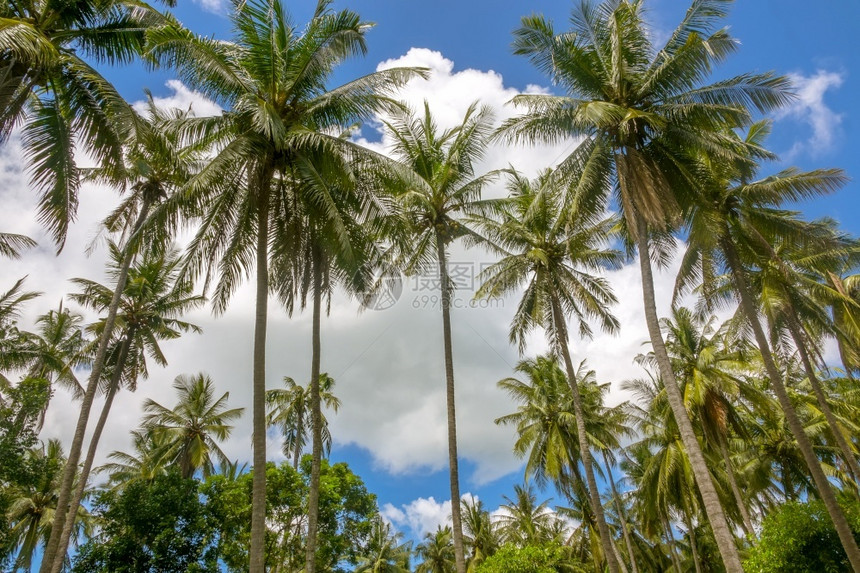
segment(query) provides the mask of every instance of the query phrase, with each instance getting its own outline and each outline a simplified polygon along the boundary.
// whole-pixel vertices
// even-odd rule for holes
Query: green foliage
[[[796,573],[814,573],[851,571],[848,559],[823,503],[818,501],[803,503],[786,503],[765,518],[759,543],[751,549],[749,557],[745,563],[745,570],[749,572],[762,573],[789,571]],[[842,504],[855,538],[860,540],[860,503],[855,501]]]
[[[584,573],[588,571],[579,564],[572,561],[567,550],[561,546],[556,544],[536,545],[528,545],[524,547],[518,547],[512,544],[506,544],[492,556],[488,558],[476,569],[476,573]]]
[[[213,540],[215,525],[198,493],[198,481],[183,478],[176,472],[156,476],[151,482],[138,481],[130,484],[120,492],[111,490],[100,493],[96,499],[93,512],[100,517],[102,524],[101,532],[83,545],[75,559],[72,571],[76,573],[132,573],[157,572],[162,573],[219,572]]]
[[[355,563],[368,541],[377,507],[375,496],[367,491],[361,478],[355,475],[345,463],[330,464],[323,459],[321,469],[319,536],[317,556],[319,569],[327,571],[343,571],[338,564],[342,562]],[[287,463],[277,466],[271,463],[267,465],[266,519],[268,527],[266,537],[266,558],[269,566],[277,562],[287,569],[301,567],[304,561],[303,544],[303,532],[310,475],[310,456],[305,456],[299,473]],[[230,571],[246,571],[250,541],[250,524],[253,471],[232,479],[224,475],[209,476],[201,489],[213,520],[217,525],[215,538],[219,556]]]

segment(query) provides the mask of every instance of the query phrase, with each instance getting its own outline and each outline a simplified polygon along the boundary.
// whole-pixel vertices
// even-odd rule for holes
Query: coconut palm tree
[[[554,524],[557,519],[550,509],[548,500],[539,503],[531,485],[514,485],[514,499],[504,496],[506,503],[502,505],[498,520],[498,527],[506,543],[512,543],[522,547],[533,544],[538,545],[554,540],[555,536]]]
[[[269,408],[268,419],[269,425],[279,426],[284,437],[282,448],[285,456],[292,459],[293,468],[297,470],[302,451],[307,442],[308,435],[312,429],[312,421],[308,419],[309,389],[298,384],[290,377],[284,377],[284,383],[287,389],[275,389],[267,391],[266,399]],[[334,379],[326,373],[321,373],[319,385],[321,402],[336,413],[342,402],[333,394]],[[322,416],[322,438],[323,446],[328,455],[331,449],[332,439],[325,416]]]
[[[661,336],[654,298],[651,237],[671,230],[700,184],[689,167],[691,150],[706,149],[727,159],[738,156],[738,145],[725,134],[724,126],[736,127],[750,122],[749,106],[763,113],[789,102],[788,80],[769,74],[746,74],[709,85],[704,84],[713,67],[734,51],[738,45],[725,29],[713,31],[727,12],[729,0],[695,0],[662,49],[654,46],[642,14],[642,2],[622,1],[583,3],[571,13],[571,31],[557,34],[551,22],[540,16],[525,17],[514,38],[514,53],[525,56],[567,92],[564,96],[532,94],[518,96],[512,101],[527,113],[504,122],[500,131],[511,141],[555,142],[581,135],[585,139],[557,166],[558,177],[568,181],[571,201],[587,211],[604,207],[613,181],[618,207],[624,215],[627,233],[638,249],[648,330],[675,415],[722,558],[729,572],[742,571],[738,550],[681,398]]]
[[[152,431],[143,428],[131,431],[134,453],[115,451],[108,454],[108,459],[113,460],[94,470],[100,473],[107,473],[109,478],[108,483],[114,490],[121,489],[138,480],[149,481],[165,471],[165,460],[161,453],[163,449],[160,436],[157,440]]]
[[[59,440],[49,440],[47,444],[36,448],[30,452],[30,464],[37,469],[38,478],[35,483],[28,485],[26,489],[13,489],[11,503],[5,517],[10,525],[10,537],[12,546],[17,548],[17,555],[13,565],[14,570],[31,571],[32,559],[40,544],[45,544],[49,536],[58,497],[58,489],[63,467],[66,461]],[[79,525],[84,526],[85,508],[78,508]]]
[[[145,3],[120,0],[58,4],[44,1],[28,2],[14,0],[3,5],[0,28],[0,143],[5,143],[15,128],[20,127],[31,174],[31,184],[40,192],[39,220],[48,227],[60,250],[64,243],[68,226],[75,219],[80,176],[74,157],[76,148],[80,147],[99,163],[121,171],[123,142],[136,127],[136,117],[131,107],[108,81],[93,67],[93,63],[123,64],[131,62],[143,49],[145,28],[164,20],[163,16]]]
[[[443,528],[440,524],[435,533],[427,532],[424,539],[415,549],[417,557],[422,560],[415,569],[416,573],[454,573],[455,565],[452,531],[449,525]]]
[[[232,16],[236,37],[229,43],[194,35],[174,24],[150,32],[150,55],[158,62],[174,67],[187,83],[231,110],[213,118],[199,118],[185,123],[189,134],[208,138],[219,146],[217,154],[187,185],[181,200],[163,210],[165,214],[179,209],[187,216],[202,216],[202,224],[190,247],[189,269],[218,275],[214,298],[215,311],[222,312],[243,277],[255,269],[256,295],[253,366],[253,467],[265,467],[265,346],[269,285],[269,258],[272,253],[277,220],[289,220],[286,215],[291,205],[314,203],[322,210],[330,209],[329,187],[315,184],[320,164],[346,167],[345,155],[354,158],[367,152],[338,134],[345,128],[368,117],[390,102],[383,96],[417,74],[413,69],[392,69],[373,73],[335,88],[328,84],[337,66],[350,57],[366,52],[365,33],[370,26],[351,10],[332,11],[329,0],[321,0],[304,30],[293,25],[281,0],[256,0],[240,4]],[[262,573],[264,564],[265,502],[265,471],[254,472],[251,531],[250,572]],[[314,573],[315,534],[310,534],[306,559],[307,573]],[[295,181],[300,180],[312,194],[300,203]],[[309,528],[315,532],[317,516],[310,510]],[[310,379],[317,384],[318,374]]]
[[[26,277],[17,281],[8,291],[0,292],[0,383],[7,384],[11,382],[5,377],[8,371],[26,368],[32,357],[30,350],[30,336],[20,332],[16,325],[17,320],[25,303],[38,297],[41,293],[33,291],[23,291],[22,287]]]
[[[77,467],[84,441],[91,408],[100,384],[109,346],[113,338],[114,324],[133,258],[142,249],[147,248],[159,251],[169,248],[168,227],[161,219],[154,225],[150,224],[152,211],[163,201],[174,194],[180,185],[198,168],[203,150],[200,145],[187,145],[185,139],[174,127],[175,122],[187,117],[188,113],[174,110],[164,111],[158,109],[150,95],[144,117],[135,116],[137,127],[131,139],[125,140],[120,164],[107,163],[86,172],[86,178],[114,186],[125,193],[125,198],[103,223],[108,232],[120,235],[123,254],[113,277],[115,285],[92,362],[92,369],[81,403],[81,408],[69,453],[69,465],[64,475],[60,493],[61,508],[68,505],[72,492],[72,467]],[[60,547],[60,534],[65,513],[62,509],[55,516],[56,521],[40,572],[59,573],[67,542]]]
[[[489,512],[485,509],[482,501],[473,498],[470,500],[465,498],[462,502],[462,520],[464,531],[464,541],[471,553],[468,558],[467,572],[474,573],[475,569],[488,557],[494,554],[501,545],[502,541],[497,528],[492,520]]]
[[[383,520],[380,515],[373,520],[370,538],[365,553],[359,557],[355,571],[357,573],[409,573],[409,563],[411,552],[411,542],[401,542],[402,534],[392,532],[390,525]]]
[[[229,423],[239,418],[244,408],[226,409],[229,392],[216,399],[214,384],[208,376],[202,373],[193,376],[179,375],[172,384],[178,395],[178,402],[171,410],[149,398],[145,401],[143,407],[144,412],[143,427],[151,433],[161,459],[168,463],[177,463],[184,478],[191,478],[197,470],[202,470],[204,477],[212,474],[216,468],[213,458],[224,464],[230,461],[220,448],[218,442],[226,440],[234,427]]]
[[[19,258],[22,250],[34,247],[38,244],[28,237],[20,234],[4,233],[0,232],[0,256],[15,259]]]
[[[782,239],[802,244],[806,242],[813,249],[821,249],[820,235],[810,232],[810,227],[779,207],[784,201],[797,200],[834,191],[846,182],[845,176],[840,170],[828,169],[803,172],[790,168],[768,178],[755,180],[758,167],[757,159],[767,154],[753,151],[760,149],[769,132],[768,123],[758,123],[750,129],[743,141],[750,152],[733,161],[726,161],[703,154],[700,158],[703,167],[699,171],[707,176],[703,191],[689,216],[689,240],[676,287],[681,290],[698,279],[707,284],[701,288],[706,297],[715,291],[712,280],[723,271],[718,262],[722,262],[730,278],[732,291],[740,304],[741,313],[751,329],[762,358],[765,370],[794,437],[798,444],[818,490],[854,569],[860,572],[860,550],[834,492],[815,454],[812,443],[803,430],[803,424],[793,405],[760,318],[760,302],[752,290],[749,272],[765,263],[754,253],[769,249],[769,240]],[[838,442],[844,436],[835,424],[833,433]],[[738,143],[741,137],[731,134]]]
[[[853,379],[860,370],[860,309],[860,274],[852,274],[845,276],[836,273],[832,270],[828,270],[825,281],[837,291],[843,298],[831,303],[833,319],[836,330],[836,337],[843,366],[848,377]]]
[[[570,353],[567,316],[575,317],[580,335],[588,337],[592,332],[587,320],[597,319],[605,331],[615,332],[619,325],[607,308],[616,301],[606,280],[589,274],[620,262],[620,253],[605,246],[615,221],[590,217],[587,213],[575,214],[565,208],[562,187],[550,171],[544,171],[533,182],[514,172],[509,172],[509,198],[490,202],[486,209],[496,212],[489,216],[475,217],[475,223],[487,239],[486,243],[502,254],[501,260],[483,271],[484,281],[476,296],[504,296],[526,285],[511,326],[510,336],[523,352],[527,332],[537,327],[543,328],[553,348],[563,359],[570,388],[579,454],[582,458],[587,484],[587,493],[610,570],[619,570],[611,549],[610,533],[604,517],[586,432],[587,423],[578,382]]]
[[[452,505],[452,521],[457,573],[465,573],[465,563],[461,517],[457,444],[454,372],[450,309],[452,287],[448,271],[448,252],[455,239],[474,237],[464,218],[475,210],[485,185],[494,177],[493,173],[477,175],[475,169],[485,150],[491,130],[492,117],[489,108],[479,108],[476,102],[469,106],[460,124],[450,129],[440,130],[431,113],[429,103],[425,102],[422,116],[408,110],[397,110],[384,124],[392,141],[391,153],[403,166],[393,177],[387,177],[386,185],[399,201],[406,220],[404,242],[400,245],[399,262],[409,273],[430,272],[435,262],[439,273],[446,384],[449,471]]]
[[[184,331],[200,332],[200,328],[179,318],[184,313],[203,304],[206,298],[193,294],[192,282],[178,278],[181,260],[175,251],[169,249],[166,253],[146,252],[141,260],[128,270],[128,275],[117,316],[117,324],[114,342],[108,354],[108,368],[103,382],[105,402],[93,433],[71,502],[75,508],[81,501],[102,433],[107,421],[115,395],[123,383],[131,390],[135,391],[138,378],[148,378],[146,355],[150,355],[159,366],[167,366],[167,361],[159,345],[160,340],[177,339]],[[69,295],[71,299],[98,312],[103,312],[109,308],[114,290],[91,280],[76,278],[71,281],[83,291]],[[59,544],[59,552],[65,552],[74,523],[74,513],[68,512]],[[111,244],[111,274],[115,276],[122,265],[124,254]],[[98,336],[103,335],[106,319],[92,325],[91,330]]]

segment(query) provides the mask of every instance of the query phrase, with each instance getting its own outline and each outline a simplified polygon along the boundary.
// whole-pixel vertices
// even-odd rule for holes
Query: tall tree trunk
[[[443,321],[443,336],[445,365],[449,464],[454,551],[456,572],[465,573],[466,569],[461,517],[456,421],[454,372],[450,312],[450,292],[445,245],[442,237],[437,234],[436,240],[438,265],[440,274],[441,292],[441,306]]]
[[[607,473],[607,477],[610,484],[613,499],[619,516],[622,532],[631,566],[632,573],[638,573],[633,546],[625,513],[623,505],[616,487],[612,473],[611,466],[607,452],[603,450],[603,458]]]
[[[266,348],[268,292],[268,268],[269,178],[262,174],[258,182],[257,211],[256,280],[256,295],[253,364],[252,405],[253,417],[252,421],[253,465],[251,529],[249,559],[249,573],[265,573],[265,539],[266,527],[265,518],[266,496],[266,410],[265,403],[266,381]]]
[[[107,350],[112,335],[118,309],[127,279],[130,266],[135,253],[134,249],[126,247],[119,270],[115,287],[105,320],[104,329],[100,338],[86,390],[82,399],[79,417],[64,469],[50,535],[46,544],[40,567],[40,573],[58,573],[64,564],[68,546],[61,546],[60,542],[67,513],[77,514],[77,506],[72,508],[71,497],[90,412],[104,367]],[[149,204],[144,202],[133,228],[132,236],[141,228],[148,214]]]
[[[661,519],[669,546],[670,552],[670,558],[677,572],[678,573],[684,573],[682,569],[673,532],[669,521],[665,515],[661,515]]]
[[[696,573],[702,573],[701,566],[696,537],[691,518],[686,508],[684,508],[684,516],[686,525],[688,530],[688,536],[690,540],[690,547]]]
[[[808,351],[798,318],[794,309],[790,307],[787,319],[789,330],[799,353],[806,374],[809,380],[820,409],[823,413],[838,446],[854,480],[854,488],[856,492],[860,476],[860,466],[831,408],[817,376]]]
[[[580,392],[568,346],[568,336],[565,318],[557,295],[553,293],[551,302],[558,347],[562,355],[572,396],[580,455],[585,472],[587,484],[587,491],[592,511],[596,518],[597,526],[607,565],[611,573],[619,573],[620,569],[612,548],[611,539],[611,534],[607,525],[594,473],[594,466],[587,435],[585,423],[585,416]]]
[[[70,507],[78,507],[82,499],[94,460],[100,438],[106,423],[114,398],[119,387],[123,371],[135,332],[135,327],[131,325],[122,343],[115,368],[107,389],[105,401],[99,418],[93,432],[84,463],[79,476]],[[68,547],[71,536],[77,517],[77,510],[73,513],[68,511],[58,547]]]
[[[762,356],[766,371],[778,400],[786,417],[787,422],[808,467],[820,496],[831,518],[854,571],[860,573],[860,551],[843,512],[839,506],[833,490],[822,469],[811,443],[791,402],[781,376],[773,358],[767,338],[758,319],[758,313],[749,290],[740,259],[731,240],[724,238],[721,243],[740,301],[744,313],[751,326]]]
[[[311,405],[312,435],[312,461],[308,502],[308,525],[306,549],[306,560],[305,573],[314,573],[316,562],[317,535],[319,512],[319,494],[322,452],[320,390],[320,372],[321,350],[320,334],[321,322],[322,284],[322,256],[317,247],[312,245],[313,300],[312,349],[311,379],[309,387],[309,398]]]
[[[742,573],[742,567],[738,550],[700,446],[682,398],[661,333],[657,315],[652,271],[651,266],[647,224],[640,214],[636,214],[637,232],[636,242],[638,246],[643,290],[645,317],[652,345],[666,392],[667,398],[677,424],[681,438],[691,464],[707,517],[711,527],[724,564],[728,573]]]
[[[297,472],[301,454],[301,441],[299,438],[300,434],[303,433],[304,418],[302,409],[298,413],[298,418],[296,422],[296,437],[293,452],[293,468]]]
[[[725,434],[720,433],[719,440],[719,444],[721,455],[723,459],[732,492],[739,510],[741,514],[743,526],[748,539],[753,543],[755,539],[755,534],[749,512],[740,490],[731,461]]]

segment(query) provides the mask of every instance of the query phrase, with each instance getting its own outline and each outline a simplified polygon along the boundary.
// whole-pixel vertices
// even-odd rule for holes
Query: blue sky
[[[355,303],[338,300],[323,327],[323,369],[335,376],[345,409],[333,419],[334,461],[347,461],[373,491],[398,529],[413,537],[445,517],[449,494],[445,462],[440,321],[435,313],[420,312],[421,294],[412,288],[392,311],[356,314]],[[839,220],[845,230],[860,235],[858,188],[860,132],[856,102],[860,87],[860,43],[856,38],[860,4],[853,0],[835,0],[814,4],[799,0],[739,1],[726,22],[741,44],[739,52],[713,74],[715,79],[740,73],[773,70],[797,78],[797,104],[776,115],[770,147],[784,159],[769,168],[774,171],[793,164],[803,168],[842,167],[854,180],[838,194],[798,206],[810,217],[830,216]],[[436,79],[408,86],[408,99],[412,104],[426,97],[451,117],[482,93],[501,115],[514,113],[502,105],[512,95],[535,85],[552,92],[549,82],[524,59],[510,53],[511,32],[526,13],[542,13],[555,22],[556,30],[564,30],[572,3],[555,1],[518,2],[481,0],[421,2],[417,0],[337,0],[335,8],[349,7],[377,25],[368,35],[368,56],[345,63],[334,78],[338,83],[372,71],[385,60],[432,66]],[[458,378],[462,440],[462,491],[472,493],[495,509],[522,479],[521,469],[511,453],[512,432],[493,427],[492,419],[515,408],[495,387],[496,380],[509,375],[518,357],[505,338],[512,300],[499,309],[465,309],[455,313],[455,371]],[[135,425],[143,397],[152,396],[166,404],[172,401],[170,382],[179,373],[207,369],[220,387],[231,392],[231,405],[249,405],[251,318],[251,296],[247,288],[238,294],[231,309],[217,321],[205,310],[194,317],[205,329],[205,335],[166,346],[170,367],[156,371],[134,396],[122,397],[104,450],[128,448],[125,429]],[[92,237],[97,216],[116,199],[107,191],[94,188],[82,203],[83,214],[62,256],[54,260],[48,247],[10,266],[10,277],[31,274],[31,286],[49,293],[31,316],[50,309],[68,288],[65,279],[84,274],[98,279],[104,254],[82,259],[83,245]],[[637,373],[631,360],[647,336],[641,319],[638,274],[633,263],[610,276],[621,300],[617,313],[624,326],[621,337],[574,342],[576,360],[587,358],[601,380],[616,383]],[[274,310],[270,325],[269,386],[274,387],[285,374],[302,380],[309,369],[309,324],[307,315],[291,320]],[[201,98],[175,82],[171,70],[148,71],[136,65],[106,72],[128,100],[141,100],[146,87],[157,97],[200,107]],[[19,168],[14,167],[14,150],[6,149],[0,157],[4,198],[15,207],[0,215],[0,229],[31,233],[49,244],[24,214],[33,207]],[[174,14],[197,33],[229,39],[228,7],[217,0],[180,0]],[[548,150],[507,149],[494,152],[487,166],[504,166],[508,160],[535,171],[566,150],[564,146]],[[655,38],[666,37],[688,6],[678,0],[653,0],[647,3]],[[69,413],[55,407],[46,426],[45,434],[67,437],[74,421]],[[232,457],[250,458],[248,415],[227,448]],[[287,2],[296,22],[305,22],[313,10],[313,1]],[[482,255],[459,250],[452,257],[466,265],[483,260]],[[657,278],[665,304],[672,272]],[[379,134],[367,127],[361,135],[378,146]],[[538,335],[528,354],[546,349]],[[612,402],[626,398],[614,386]],[[270,452],[278,452],[277,437],[273,435]]]

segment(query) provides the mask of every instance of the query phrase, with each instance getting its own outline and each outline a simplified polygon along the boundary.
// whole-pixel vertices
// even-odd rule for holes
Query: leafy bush
[[[823,503],[818,501],[803,503],[787,503],[766,517],[759,543],[752,548],[745,564],[745,570],[752,573],[764,573],[790,571],[797,573],[817,573],[851,571],[850,566],[837,534]],[[855,501],[842,504],[855,538],[860,542],[860,503]]]

